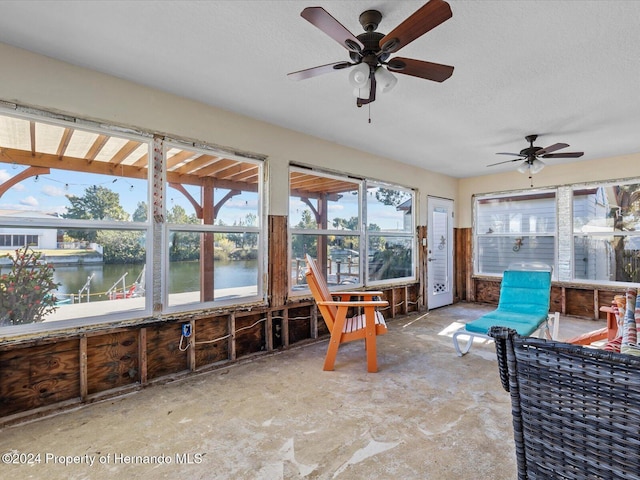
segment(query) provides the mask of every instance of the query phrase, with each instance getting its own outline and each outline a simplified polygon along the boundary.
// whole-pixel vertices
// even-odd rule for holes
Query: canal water
[[[88,265],[55,266],[54,281],[61,284],[56,293],[59,298],[63,299],[67,298],[72,294],[77,296],[79,291],[86,284],[88,277],[92,277],[90,284],[91,295],[97,300],[102,300],[107,298],[99,298],[101,294],[105,294],[126,272],[125,285],[128,287],[136,281],[143,269],[143,265],[102,264]],[[217,289],[257,285],[258,275],[258,265],[257,260],[235,260],[233,261],[216,261],[214,273],[214,284]],[[196,261],[191,262],[174,262],[170,263],[169,284],[169,293],[180,293],[200,290],[200,264]],[[0,269],[0,273],[7,273],[9,269]],[[122,291],[122,282],[118,282],[118,289]]]

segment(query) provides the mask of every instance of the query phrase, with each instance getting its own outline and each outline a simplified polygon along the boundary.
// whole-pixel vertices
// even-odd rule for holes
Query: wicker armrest
[[[509,373],[507,355],[507,339],[510,334],[512,335],[516,333],[514,330],[504,327],[497,327],[493,326],[488,333],[488,335],[494,338],[496,352],[498,359],[498,365],[501,382],[504,389],[508,392],[510,391],[509,384]]]

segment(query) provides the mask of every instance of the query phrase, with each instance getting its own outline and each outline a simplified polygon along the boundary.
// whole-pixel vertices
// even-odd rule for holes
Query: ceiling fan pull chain
[[[368,110],[369,114],[368,123],[371,124],[371,103],[369,103],[368,106]]]

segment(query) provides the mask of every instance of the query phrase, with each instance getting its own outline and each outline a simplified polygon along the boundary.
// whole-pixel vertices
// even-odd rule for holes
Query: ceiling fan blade
[[[454,71],[454,67],[446,65],[406,58],[397,57],[389,61],[388,67],[391,71],[430,80],[440,82],[442,82],[450,77]]]
[[[535,153],[536,156],[546,155],[547,154],[560,149],[568,147],[569,145],[565,143],[557,143],[537,151]]]
[[[522,158],[515,158],[517,159],[513,159],[499,162],[487,165],[487,167],[489,167],[499,165],[501,164],[514,162],[518,161],[522,161]]]
[[[387,53],[391,53],[400,49],[442,23],[452,17],[452,12],[448,3],[443,0],[431,0],[420,8],[388,34],[381,39],[379,43],[380,48]]]
[[[576,158],[580,157],[584,155],[584,152],[568,152],[566,153],[549,154],[545,154],[544,153],[543,158]]]
[[[339,22],[325,10],[321,7],[307,7],[301,12],[301,16],[306,20],[322,31],[341,45],[348,50],[359,52],[364,49],[364,45],[348,30]]]
[[[294,72],[287,74],[290,79],[297,80],[301,80],[314,77],[320,75],[334,71],[350,67],[354,65],[348,62],[337,62],[328,64],[307,69]]]
[[[518,153],[500,152],[497,153],[497,155],[502,155],[519,156],[525,158],[526,156],[526,155]]]

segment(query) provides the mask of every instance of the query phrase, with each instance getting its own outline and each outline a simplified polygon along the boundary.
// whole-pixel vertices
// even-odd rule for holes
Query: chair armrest
[[[315,302],[319,305],[337,306],[348,307],[364,307],[368,306],[381,307],[387,306],[390,304],[386,301],[383,300],[379,301],[321,301]]]

